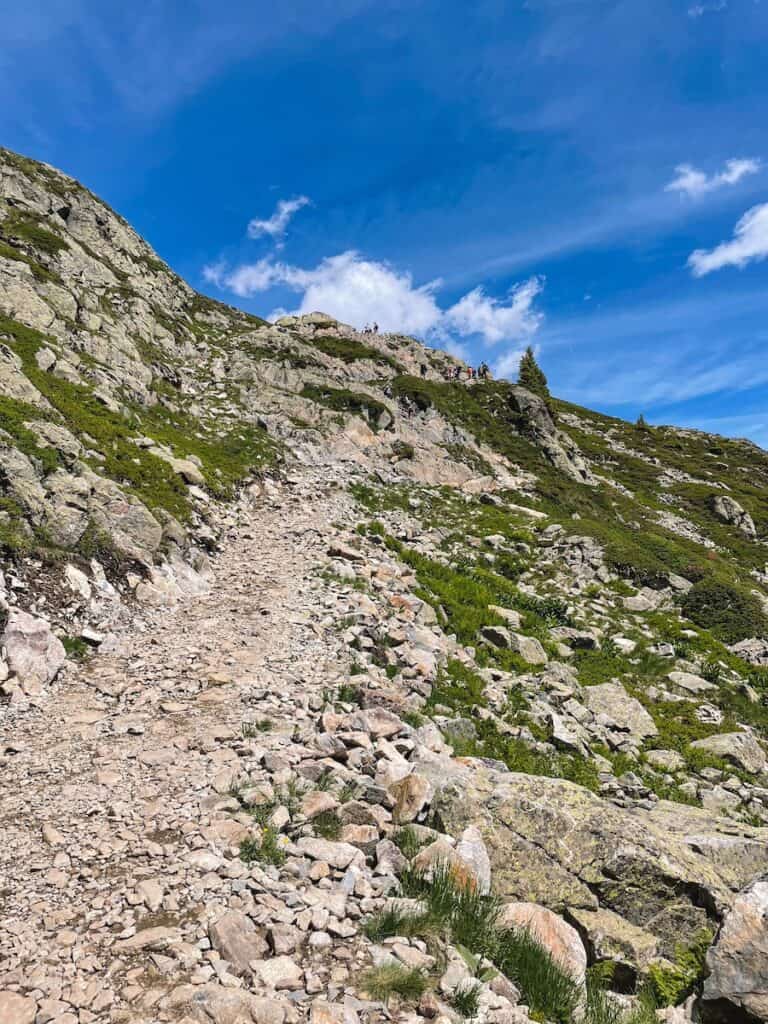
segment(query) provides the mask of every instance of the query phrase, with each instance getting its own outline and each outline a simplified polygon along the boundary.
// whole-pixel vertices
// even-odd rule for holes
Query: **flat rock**
[[[208,935],[213,948],[219,952],[223,958],[230,962],[233,973],[241,975],[248,971],[250,961],[259,960],[269,951],[266,939],[257,929],[249,917],[237,910],[229,910],[209,925]]]
[[[621,684],[610,682],[584,688],[583,697],[585,703],[595,715],[604,714],[614,722],[621,731],[626,732],[639,741],[651,736],[656,736],[658,731],[652,718],[639,701],[629,695]]]
[[[300,853],[314,860],[323,861],[335,868],[342,870],[348,867],[356,857],[361,856],[360,851],[355,847],[347,843],[336,842],[314,837],[301,837],[296,844]]]

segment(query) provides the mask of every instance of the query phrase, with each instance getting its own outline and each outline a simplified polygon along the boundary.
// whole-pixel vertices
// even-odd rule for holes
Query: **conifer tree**
[[[536,360],[531,346],[528,346],[520,361],[518,382],[521,386],[549,401],[550,395],[547,379]]]

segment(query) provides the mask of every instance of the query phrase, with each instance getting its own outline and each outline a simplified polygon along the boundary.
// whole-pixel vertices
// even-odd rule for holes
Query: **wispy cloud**
[[[687,13],[690,18],[699,18],[706,14],[725,10],[728,6],[728,0],[709,0],[709,2],[698,2],[689,7]]]
[[[745,177],[757,173],[761,168],[760,160],[752,158],[733,158],[727,160],[723,170],[710,176],[688,163],[679,164],[675,169],[676,175],[665,187],[665,191],[680,193],[696,200],[706,194],[729,185],[735,185]]]
[[[374,321],[384,330],[437,338],[447,343],[456,335],[462,338],[479,337],[490,347],[504,341],[512,343],[533,336],[542,322],[543,314],[533,306],[544,286],[543,278],[535,277],[513,287],[504,299],[495,299],[477,287],[449,307],[441,307],[435,295],[442,283],[439,279],[416,286],[410,273],[383,262],[367,259],[353,250],[325,258],[313,268],[306,269],[266,258],[253,263],[230,267],[220,262],[203,268],[203,276],[209,282],[242,298],[248,298],[281,285],[301,295],[296,313],[322,310],[356,326]]]
[[[268,235],[273,239],[278,247],[282,247],[284,238],[288,225],[295,214],[304,207],[310,204],[309,197],[303,195],[290,199],[281,199],[277,204],[271,217],[264,219],[253,218],[249,223],[247,229],[248,236],[253,239]]]
[[[762,260],[768,257],[768,202],[751,207],[735,225],[733,239],[721,243],[711,250],[697,249],[689,256],[688,263],[695,277],[700,277],[727,266],[745,267],[750,262]]]

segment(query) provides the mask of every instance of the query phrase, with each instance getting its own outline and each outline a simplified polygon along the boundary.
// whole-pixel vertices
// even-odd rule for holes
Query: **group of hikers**
[[[476,369],[470,365],[463,369],[461,366],[450,367],[446,370],[445,379],[449,381],[460,381],[465,374],[467,380],[486,380],[490,379],[490,368],[486,362],[482,362]]]
[[[486,362],[482,362],[476,370],[473,366],[468,366],[464,369],[460,366],[448,367],[445,372],[445,380],[450,382],[453,381],[461,381],[465,374],[468,381],[477,380],[490,380],[490,368]],[[420,367],[421,378],[426,378],[428,374],[428,368],[426,364],[422,363]]]
[[[378,334],[379,328],[377,323],[373,322],[372,324],[366,324],[362,331],[364,335]]]

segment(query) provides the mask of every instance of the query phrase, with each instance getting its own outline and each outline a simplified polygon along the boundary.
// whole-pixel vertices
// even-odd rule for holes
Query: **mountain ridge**
[[[460,360],[405,336],[364,334],[321,312],[266,321],[193,292],[120,217],[78,183],[46,166],[0,149],[0,722],[0,765],[8,782],[0,810],[11,836],[0,862],[11,884],[0,905],[0,1021],[252,1021],[277,1024],[479,1019],[480,1024],[768,1021],[765,914],[768,903],[768,454],[750,442],[686,429],[631,424],[501,381],[469,379]]]

